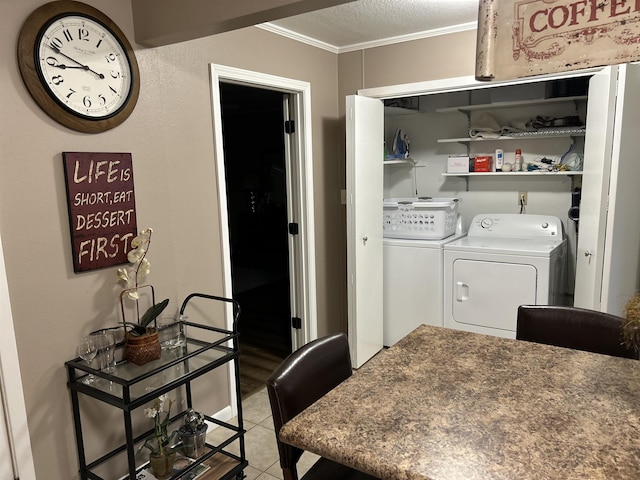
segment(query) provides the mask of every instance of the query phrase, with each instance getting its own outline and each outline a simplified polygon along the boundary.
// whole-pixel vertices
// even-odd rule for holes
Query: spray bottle
[[[515,158],[514,171],[521,171],[522,169],[522,162],[521,149],[516,149],[515,152]]]

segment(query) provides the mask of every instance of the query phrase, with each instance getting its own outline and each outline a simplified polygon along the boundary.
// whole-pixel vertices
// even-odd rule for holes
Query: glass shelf
[[[206,341],[187,336],[185,346],[161,350],[161,358],[139,366],[123,360],[117,362],[115,373],[108,373],[93,369],[79,358],[66,362],[67,367],[75,370],[76,380],[69,383],[71,388],[120,407],[133,403],[133,407],[146,402],[173,388],[175,383],[194,378],[232,359],[234,355],[230,342],[235,335],[231,332],[204,326],[188,322],[183,322],[183,327],[188,335],[199,329],[208,330],[208,336],[216,337]],[[90,372],[97,379],[92,383],[86,385],[83,381]],[[116,358],[124,356],[124,345],[119,345],[116,354]]]

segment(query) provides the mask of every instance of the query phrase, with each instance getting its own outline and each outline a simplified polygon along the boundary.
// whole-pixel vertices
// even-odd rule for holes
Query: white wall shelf
[[[530,140],[548,138],[561,138],[584,137],[586,133],[586,129],[576,128],[569,131],[562,131],[558,130],[553,132],[529,132],[528,134],[524,135],[501,136],[493,138],[474,137],[446,138],[437,140],[438,143],[461,143],[480,142],[495,141]]]
[[[513,171],[511,172],[480,172],[458,173],[443,173],[442,176],[449,177],[481,177],[504,176],[517,176],[540,177],[565,176],[571,176],[582,175],[582,171],[560,171],[554,172],[532,171]]]
[[[384,160],[383,163],[385,165],[407,165],[414,166],[416,163],[416,161],[410,158],[405,158],[407,159],[402,159]]]
[[[496,102],[494,103],[462,106],[456,106],[436,109],[436,112],[441,113],[451,113],[453,112],[468,113],[472,111],[487,110],[491,110],[501,108],[507,108],[527,106],[533,106],[543,104],[566,102],[586,101],[588,97],[586,96],[571,96],[569,97],[561,97],[515,101]]]

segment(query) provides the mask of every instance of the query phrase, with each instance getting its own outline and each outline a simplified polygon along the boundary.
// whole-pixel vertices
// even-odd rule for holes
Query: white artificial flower
[[[137,289],[132,289],[128,291],[126,295],[131,299],[134,300],[138,300],[139,298],[139,293]]]
[[[144,255],[146,251],[142,248],[136,248],[132,250],[127,254],[127,258],[130,263],[135,263],[139,261]]]
[[[150,273],[150,262],[146,259],[147,249],[150,244],[151,234],[153,231],[150,227],[139,233],[131,242],[132,250],[128,252],[127,257],[128,261],[133,265],[129,268],[119,268],[117,272],[118,281],[125,285],[126,295],[129,299],[136,301],[139,299],[139,292],[138,291],[139,281]]]
[[[144,415],[149,418],[155,418],[159,412],[154,408],[145,408],[144,411]]]
[[[143,246],[147,243],[149,242],[151,233],[153,232],[151,228],[149,228],[140,232],[131,242],[132,247],[137,248]]]
[[[130,280],[127,269],[123,268],[119,268],[117,271],[118,281],[125,282],[128,284]]]
[[[145,257],[140,263],[138,274],[140,277],[144,277],[148,275],[150,272],[150,263]]]

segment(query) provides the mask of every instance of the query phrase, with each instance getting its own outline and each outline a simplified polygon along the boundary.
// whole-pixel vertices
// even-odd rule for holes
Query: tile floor
[[[269,401],[266,388],[252,395],[243,401],[243,411],[244,427],[246,431],[245,438],[245,450],[249,465],[245,472],[246,480],[283,480],[282,471],[279,464],[279,459]],[[306,451],[298,464],[298,472],[301,477],[319,457]],[[209,440],[215,443],[216,429],[207,435]],[[228,450],[239,455],[233,447]]]

